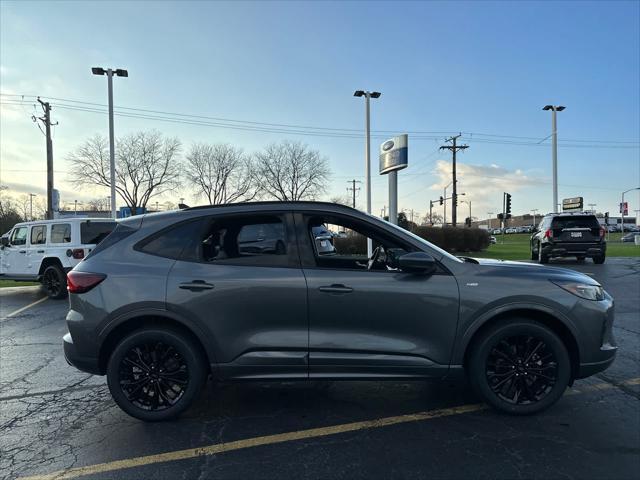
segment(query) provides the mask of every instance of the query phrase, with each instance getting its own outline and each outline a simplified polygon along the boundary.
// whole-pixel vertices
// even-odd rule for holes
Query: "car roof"
[[[185,208],[181,211],[187,211],[211,209],[217,209],[231,207],[247,207],[247,208],[263,206],[273,206],[278,208],[276,209],[301,209],[317,207],[325,207],[340,208],[353,211],[359,211],[348,206],[337,203],[317,201],[258,201],[254,202],[249,202],[233,203],[213,205],[204,205]]]
[[[72,217],[68,217],[64,218],[61,218],[49,220],[36,220],[16,223],[14,226],[22,226],[37,225],[55,223],[65,223],[84,222],[88,221],[105,222],[114,222],[116,221],[110,218],[100,217],[91,218],[85,217],[80,217],[76,218]]]
[[[591,216],[595,217],[595,214],[586,212],[561,212],[557,213],[549,213],[545,215],[545,217],[550,216],[555,216],[553,217],[562,216]]]

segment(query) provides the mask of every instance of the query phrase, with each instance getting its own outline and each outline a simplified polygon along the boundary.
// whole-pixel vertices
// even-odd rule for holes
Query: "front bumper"
[[[587,257],[595,257],[604,256],[606,253],[606,243],[596,243],[564,242],[554,242],[542,246],[542,250],[543,254],[551,257],[562,256],[568,256],[583,255]]]
[[[99,360],[96,358],[79,356],[70,333],[66,333],[63,338],[63,345],[65,358],[68,364],[75,367],[80,370],[89,373],[98,375],[102,374],[99,367]]]

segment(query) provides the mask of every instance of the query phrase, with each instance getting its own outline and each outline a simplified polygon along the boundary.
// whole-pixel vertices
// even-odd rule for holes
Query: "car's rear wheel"
[[[541,243],[538,243],[538,262],[541,264],[547,264],[549,259],[548,256],[543,253],[543,251]]]
[[[561,339],[548,327],[534,320],[518,318],[500,322],[483,333],[472,346],[467,367],[470,381],[475,391],[491,406],[503,412],[518,415],[534,414],[547,408],[560,399],[570,380],[571,368],[568,352]]]
[[[66,275],[63,269],[58,265],[50,265],[44,270],[42,278],[42,285],[49,298],[54,299],[61,299],[67,297],[67,288]]]
[[[593,257],[593,262],[596,264],[603,264],[605,261],[605,255],[603,255],[599,256]]]
[[[159,421],[174,418],[187,409],[199,394],[206,378],[206,363],[197,345],[182,333],[167,329],[143,329],[134,332],[123,339],[115,348],[109,360],[107,368],[107,381],[112,396],[121,409],[133,417],[146,421]]]

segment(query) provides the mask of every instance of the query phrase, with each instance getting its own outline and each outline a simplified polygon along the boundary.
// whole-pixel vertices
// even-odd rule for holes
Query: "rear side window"
[[[136,248],[141,251],[150,254],[168,258],[177,259],[181,257],[183,251],[187,246],[192,251],[196,250],[195,246],[200,238],[203,228],[205,219],[199,219],[180,223],[158,233],[138,244]]]
[[[59,224],[52,224],[51,231],[51,236],[50,243],[71,243],[71,224],[67,223],[61,223]]]
[[[600,227],[599,223],[595,216],[568,216],[564,217],[557,217],[553,219],[552,226],[553,229],[587,228],[591,229]]]
[[[81,223],[80,228],[81,244],[98,244],[114,230],[116,223],[114,222],[102,222],[89,221]]]
[[[30,244],[35,245],[46,244],[46,225],[39,225],[37,226],[33,226],[31,230],[31,237]]]
[[[93,248],[89,254],[85,259],[92,257],[117,243],[135,232],[136,230],[130,227],[119,224],[114,222],[115,228],[94,248]]]

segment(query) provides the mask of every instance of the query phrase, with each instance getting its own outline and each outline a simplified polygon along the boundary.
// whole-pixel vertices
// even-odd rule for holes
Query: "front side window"
[[[37,226],[33,226],[31,230],[31,244],[34,245],[46,244],[46,225],[39,225]]]
[[[51,231],[51,236],[50,243],[71,243],[71,224],[67,223],[61,223],[59,224],[52,224]]]
[[[398,239],[363,223],[355,222],[348,218],[329,215],[307,216],[306,222],[308,234],[314,253],[316,266],[323,268],[333,268],[361,270],[367,271],[368,253],[368,242],[371,241],[373,250],[379,249],[377,260],[372,266],[371,270],[387,271],[388,256],[397,255],[415,250],[412,246],[405,244]]]
[[[27,232],[28,228],[26,227],[19,227],[13,230],[10,241],[11,245],[18,246],[25,245],[27,238]]]

